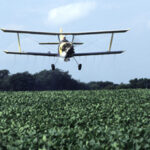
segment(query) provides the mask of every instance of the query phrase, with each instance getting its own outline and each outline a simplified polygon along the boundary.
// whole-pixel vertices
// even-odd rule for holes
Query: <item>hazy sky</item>
[[[63,62],[60,58],[56,66],[56,67],[69,72],[75,79],[86,82],[95,81],[112,81],[116,83],[122,82],[127,83],[130,79],[137,78],[150,78],[150,68],[149,70],[150,58],[150,0],[126,0],[122,1],[118,0],[55,0],[43,0],[45,1],[37,0],[0,0],[0,28],[2,28],[42,31],[55,32],[59,32],[59,28],[62,27],[65,32],[73,32],[105,30],[122,29],[131,29],[130,31],[124,34],[115,34],[112,50],[125,50],[125,53],[115,56],[102,56],[80,57],[77,58],[78,62],[83,64],[83,69],[79,72],[76,64],[73,59],[67,63]],[[51,69],[51,64],[55,62],[57,58],[28,56],[6,55],[2,50],[18,51],[17,38],[16,34],[4,33],[0,31],[0,70],[7,69],[12,73],[28,71],[32,73],[38,72],[45,69]],[[39,46],[37,42],[56,42],[58,38],[54,36],[28,35],[22,34],[21,39],[22,51],[46,52],[48,51],[57,52],[57,46]],[[77,36],[76,41],[82,42],[86,43],[82,46],[76,46],[76,52],[86,52],[107,51],[109,47],[110,35],[99,35],[94,36]]]

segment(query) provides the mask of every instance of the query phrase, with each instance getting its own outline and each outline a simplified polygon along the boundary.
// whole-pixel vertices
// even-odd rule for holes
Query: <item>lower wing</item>
[[[55,57],[59,57],[59,54],[57,53],[49,53],[51,52],[46,53],[32,52],[20,52],[8,51],[4,51],[5,53],[10,54],[24,55],[28,55],[41,56],[48,56]],[[107,51],[105,52],[94,52],[90,53],[92,52],[86,53],[76,53],[72,55],[72,57],[77,56],[87,56],[102,55],[109,55],[120,54],[124,52],[125,51]]]
[[[8,51],[4,51],[5,53],[10,54],[24,55],[28,55],[41,56],[47,56],[58,57],[59,56],[58,53],[49,53],[51,52],[45,53],[41,53],[37,52],[39,53],[35,52],[14,52]]]
[[[91,52],[87,53],[76,53],[72,55],[74,56],[87,56],[100,55],[107,55],[120,54],[124,52],[125,51],[108,51],[104,52],[95,52],[89,53]]]

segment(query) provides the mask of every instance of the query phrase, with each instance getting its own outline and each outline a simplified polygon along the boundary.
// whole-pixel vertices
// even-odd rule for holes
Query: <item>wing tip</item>
[[[5,28],[0,28],[1,31],[5,32]]]
[[[121,51],[113,51],[117,53],[118,52],[118,55],[120,53],[121,54],[125,52],[125,50],[119,50]]]
[[[5,53],[8,53],[8,50],[4,50]]]

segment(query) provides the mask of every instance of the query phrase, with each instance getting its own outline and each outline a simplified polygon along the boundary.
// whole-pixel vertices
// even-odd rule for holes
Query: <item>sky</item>
[[[77,66],[74,60],[66,63],[61,59],[58,60],[56,67],[64,71],[68,71],[73,78],[82,82],[99,81],[111,81],[115,83],[128,83],[129,80],[136,78],[150,78],[150,71],[149,67],[150,61],[150,8],[149,10],[150,0],[133,0],[135,1],[127,0],[123,1],[117,0],[57,0],[43,0],[45,1],[37,0],[12,0],[14,1],[6,0],[0,0],[0,28],[24,30],[42,31],[49,32],[58,32],[61,27],[64,32],[73,32],[96,31],[106,30],[129,29],[131,30],[127,33],[115,34],[113,42],[112,50],[126,50],[122,55],[103,56],[77,57],[78,63],[82,63],[83,67],[81,71],[78,71]],[[27,71],[31,73],[35,73],[45,69],[50,71],[51,67],[51,64],[56,62],[57,58],[44,57],[26,56],[8,55],[3,52],[5,50],[14,51],[18,51],[17,36],[16,34],[8,33],[4,33],[0,30],[0,70],[7,69],[13,74],[14,73]],[[32,35],[20,34],[22,51],[29,52],[57,52],[57,46],[42,46],[38,45],[38,42],[57,42],[58,38],[54,36]],[[101,35],[79,36],[75,37],[76,42],[84,42],[84,45],[75,47],[76,52],[88,52],[107,51],[108,49],[111,35]],[[66,38],[71,39],[71,36]]]

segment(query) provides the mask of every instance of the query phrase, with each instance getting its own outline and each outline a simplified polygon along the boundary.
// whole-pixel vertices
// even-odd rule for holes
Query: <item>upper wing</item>
[[[41,56],[47,56],[58,57],[58,54],[56,53],[44,53],[30,52],[15,52],[7,51],[3,51],[8,54],[13,54],[24,55],[28,55]]]
[[[50,32],[44,32],[30,31],[16,30],[0,29],[4,32],[17,33],[30,34],[34,34],[49,35],[84,35],[99,34],[103,34],[118,33],[123,33],[128,31],[130,29],[124,30],[116,30],[106,31],[102,31],[88,32],[79,32],[65,33]]]
[[[119,54],[123,53],[125,51],[107,51],[105,52],[99,52],[85,53],[76,53],[72,56],[87,56],[100,55],[106,55]]]

